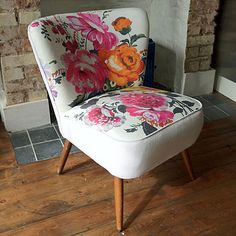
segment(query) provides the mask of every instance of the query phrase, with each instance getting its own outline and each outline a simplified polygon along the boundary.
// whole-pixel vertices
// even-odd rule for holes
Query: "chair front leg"
[[[118,231],[122,231],[123,229],[123,179],[117,178],[119,177],[114,177],[114,186],[115,204],[115,208],[116,222],[116,226]]]
[[[181,152],[182,157],[184,161],[186,168],[191,179],[192,180],[194,180],[195,179],[192,166],[190,159],[189,153],[187,149],[185,149],[185,150]]]
[[[63,170],[70,152],[72,145],[72,143],[67,140],[65,140],[63,149],[61,153],[60,160],[60,162],[58,170],[58,174],[62,174]]]

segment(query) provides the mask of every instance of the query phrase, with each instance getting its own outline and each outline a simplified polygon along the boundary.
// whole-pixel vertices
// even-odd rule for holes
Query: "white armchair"
[[[58,172],[61,174],[67,159],[72,143],[114,176],[116,220],[118,230],[123,230],[123,179],[129,179],[137,177],[154,168],[180,152],[183,156],[190,178],[194,179],[187,150],[196,140],[201,130],[203,122],[202,106],[200,102],[190,97],[166,91],[141,86],[144,77],[147,52],[149,31],[147,15],[144,11],[134,8],[105,10],[67,14],[60,14],[39,19],[32,22],[28,29],[29,38],[46,87],[50,97],[62,136],[66,139]]]

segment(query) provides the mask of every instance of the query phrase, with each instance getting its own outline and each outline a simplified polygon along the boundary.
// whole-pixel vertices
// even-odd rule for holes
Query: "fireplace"
[[[0,67],[1,71],[0,76],[0,105],[2,117],[7,130],[14,131],[38,126],[50,122],[48,102],[47,95],[27,37],[27,25],[33,20],[39,17],[56,13],[81,11],[95,9],[102,9],[124,7],[140,7],[148,12],[150,23],[150,37],[156,42],[155,59],[155,81],[169,89],[179,92],[190,92],[185,89],[185,85],[191,83],[195,74],[201,72],[211,72],[211,57],[214,40],[214,19],[218,5],[219,0],[164,0],[108,0],[38,0],[2,0],[0,3],[0,27],[1,33],[0,46],[1,58]],[[16,116],[18,120],[16,123],[15,118]]]

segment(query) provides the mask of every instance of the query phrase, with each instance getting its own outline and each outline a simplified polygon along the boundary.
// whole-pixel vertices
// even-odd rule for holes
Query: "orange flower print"
[[[130,27],[132,23],[133,22],[129,19],[125,17],[121,17],[117,18],[114,22],[113,20],[112,25],[116,31],[120,32],[121,34],[125,35],[131,31],[131,27]]]
[[[144,63],[141,59],[141,55],[137,51],[137,49],[126,44],[122,44],[118,46],[113,50],[109,51],[107,50],[103,50],[99,51],[99,57],[103,60],[107,67],[108,71],[108,79],[114,82],[119,86],[123,86],[127,84],[128,82],[132,82],[138,80],[139,76],[143,70],[144,68]]]

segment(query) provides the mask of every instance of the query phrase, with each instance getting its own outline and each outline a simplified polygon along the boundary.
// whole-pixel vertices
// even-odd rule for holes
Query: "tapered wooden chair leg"
[[[115,208],[116,222],[116,226],[118,231],[122,231],[123,229],[123,179],[117,178],[119,177],[114,177],[114,186],[115,204]]]
[[[72,145],[72,143],[67,140],[65,140],[63,149],[61,153],[60,159],[60,163],[58,169],[58,174],[62,174],[63,170],[70,152]]]
[[[181,154],[185,164],[186,168],[191,179],[192,180],[194,180],[195,179],[192,166],[190,159],[189,153],[187,149],[183,151],[182,150]]]

